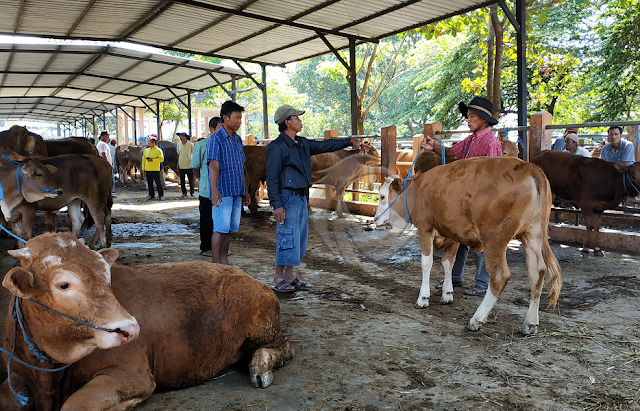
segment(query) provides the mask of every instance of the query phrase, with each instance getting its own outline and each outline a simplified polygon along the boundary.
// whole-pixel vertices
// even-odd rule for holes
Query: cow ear
[[[626,162],[616,162],[618,163],[614,163],[613,165],[616,170],[621,173],[627,173],[628,171],[628,166]]]
[[[45,166],[51,173],[55,173],[58,169],[55,166],[51,165],[45,165]]]
[[[391,189],[392,189],[396,192],[401,192],[405,189],[404,188],[402,184],[402,180],[398,179],[394,179],[392,183],[391,184]]]
[[[18,297],[24,298],[28,298],[33,289],[34,283],[34,277],[29,271],[21,267],[15,267],[8,272],[5,276],[2,285],[10,291],[10,292]]]
[[[117,259],[119,255],[119,251],[117,249],[105,248],[107,249],[102,249],[98,251],[109,265],[110,267],[114,264]]]

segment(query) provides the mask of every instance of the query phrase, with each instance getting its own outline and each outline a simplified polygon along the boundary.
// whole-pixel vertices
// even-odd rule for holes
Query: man
[[[467,123],[472,134],[462,141],[455,144],[450,148],[445,149],[447,156],[453,155],[458,159],[463,159],[482,156],[489,156],[502,157],[502,149],[499,141],[489,127],[498,123],[496,119],[492,117],[493,105],[489,100],[481,97],[475,97],[468,106],[461,102],[459,104],[459,109],[462,115],[467,118]],[[475,296],[485,296],[488,287],[489,277],[485,264],[483,253],[475,253],[477,270],[474,286],[465,291],[465,294]],[[452,281],[454,286],[463,284],[463,272],[470,247],[460,244],[452,271]],[[441,146],[429,137],[425,137],[421,144],[422,149],[433,151],[441,156]],[[442,280],[435,288],[443,288]]]
[[[107,161],[110,165],[112,169],[112,188],[111,192],[112,196],[115,196],[115,177],[113,171],[113,167],[114,163],[112,154],[111,153],[111,147],[109,144],[110,137],[108,131],[102,131],[100,135],[100,139],[97,145],[97,150],[99,155]]]
[[[567,128],[564,133],[562,137],[559,137],[555,139],[551,149],[557,151],[564,151],[565,149],[565,143],[564,141],[567,134],[572,133],[577,134],[580,130],[576,128]]]
[[[230,233],[239,231],[240,216],[243,205],[249,205],[250,197],[244,185],[243,170],[245,158],[241,137],[235,132],[241,127],[243,107],[232,101],[226,101],[221,107],[220,117],[223,123],[222,127],[207,140],[207,159],[209,167],[209,174],[213,224],[213,234],[211,240],[212,262],[229,265],[228,256],[230,237]]]
[[[582,155],[584,157],[591,158],[591,153],[587,149],[578,145],[579,141],[578,135],[574,133],[570,133],[565,136],[565,143],[566,151],[572,154],[578,155]]]
[[[194,175],[190,165],[191,163],[194,144],[189,141],[189,135],[183,132],[177,133],[181,141],[176,145],[178,156],[178,164],[180,171],[180,180],[182,192],[181,198],[187,198],[186,183],[186,176],[189,180],[190,196],[194,197]]]
[[[320,141],[313,141],[297,135],[302,129],[302,123],[299,116],[306,112],[302,110],[297,110],[288,105],[283,105],[275,113],[274,120],[279,127],[280,135],[266,147],[266,158],[267,162],[266,177],[270,202],[274,209],[277,231],[276,266],[272,289],[279,292],[291,292],[309,286],[293,276],[293,266],[299,266],[301,258],[305,255],[308,236],[308,224],[306,191],[311,185],[311,155],[334,151],[345,148],[350,145],[365,151],[368,145],[356,139],[335,139]]]
[[[618,126],[613,126],[608,129],[608,139],[610,142],[603,147],[601,152],[600,159],[612,162],[623,162],[627,165],[633,164],[635,160],[635,150],[633,145],[631,142],[622,139],[622,127]]]
[[[162,152],[157,145],[157,139],[154,137],[149,137],[149,147],[144,150],[142,158],[142,167],[143,173],[146,177],[147,180],[149,193],[146,199],[147,201],[155,198],[155,195],[153,183],[155,181],[160,201],[165,201],[164,194],[160,179],[160,164],[165,160]]]
[[[199,140],[195,145],[190,166],[195,176],[198,180],[200,223],[200,255],[212,257],[211,242],[213,231],[212,208],[210,198],[209,175],[207,161],[207,143],[209,138]],[[210,137],[222,127],[222,119],[219,117],[214,117],[209,122]]]

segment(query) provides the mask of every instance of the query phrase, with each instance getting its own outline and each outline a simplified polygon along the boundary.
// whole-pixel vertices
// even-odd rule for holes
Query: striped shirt
[[[211,199],[210,198],[209,168],[207,164],[207,144],[210,138],[200,140],[195,144],[190,165],[191,169],[198,169],[200,172],[200,177],[198,181],[198,188],[199,196]]]
[[[243,169],[245,157],[240,136],[235,133],[231,138],[223,126],[220,130],[213,134],[207,141],[207,164],[212,160],[217,161],[220,165],[217,187],[221,197],[245,196],[245,189],[243,175]]]
[[[502,157],[502,146],[492,131],[490,127],[486,128],[469,136],[462,141],[455,144],[451,147],[452,150],[457,159],[463,159],[484,156],[489,156]]]

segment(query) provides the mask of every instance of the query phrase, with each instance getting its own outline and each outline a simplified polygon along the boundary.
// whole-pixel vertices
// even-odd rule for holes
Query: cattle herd
[[[150,396],[156,388],[175,389],[209,380],[227,366],[248,357],[251,385],[266,388],[273,382],[273,370],[290,362],[296,353],[281,330],[279,301],[271,290],[235,267],[193,262],[127,267],[115,263],[119,253],[111,245],[112,169],[85,138],[70,138],[48,141],[20,126],[0,133],[0,204],[3,224],[28,241],[8,253],[21,262],[5,275],[2,285],[13,294],[2,351],[9,377],[0,387],[0,410],[129,410]],[[578,204],[586,218],[588,231],[582,251],[602,255],[596,239],[602,213],[628,196],[640,194],[640,166],[625,166],[559,152],[541,152],[528,163],[517,159],[517,147],[503,146],[504,158],[487,157],[441,163],[440,157],[431,152],[421,153],[415,161],[413,178],[381,177],[380,156],[375,148],[363,156],[350,149],[312,157],[313,182],[336,186],[339,216],[342,210],[340,200],[347,186],[357,180],[368,167],[379,165],[372,173],[382,183],[375,222],[402,228],[416,226],[422,255],[422,284],[416,306],[428,307],[431,293],[429,282],[435,249],[443,248],[442,259],[445,275],[441,303],[453,303],[451,272],[459,243],[484,252],[490,279],[489,291],[466,327],[478,331],[511,278],[506,258],[507,245],[514,237],[523,241],[531,298],[522,329],[524,334],[537,333],[539,305],[544,285],[547,289],[550,306],[557,302],[562,285],[560,266],[548,244],[548,223],[554,195]],[[266,162],[264,147],[246,146],[245,182],[252,197],[250,212],[258,211],[255,193],[265,178]],[[122,182],[140,165],[142,146],[119,146],[115,154]],[[78,235],[84,219],[83,207],[89,212],[98,229],[86,247]],[[66,205],[72,224],[71,233],[54,233],[56,212]],[[48,233],[30,238],[36,210],[44,211]],[[170,142],[165,148],[165,167],[177,170],[177,155]],[[398,162],[414,161],[410,155],[398,152]],[[410,168],[397,167],[402,177]],[[176,302],[167,311],[165,301]]]

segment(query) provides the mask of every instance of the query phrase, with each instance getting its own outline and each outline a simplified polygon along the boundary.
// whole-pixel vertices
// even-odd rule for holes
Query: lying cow
[[[359,179],[362,173],[361,165],[367,166],[380,162],[380,156],[377,150],[373,145],[369,145],[367,151],[367,156],[356,157],[357,160],[352,164],[349,162],[341,162],[342,166],[332,167],[348,157],[360,154],[359,150],[349,150],[345,149],[327,153],[318,154],[311,156],[312,176],[311,175],[312,184],[318,183],[322,179],[335,187],[337,202],[336,210],[338,217],[342,217],[342,201],[346,188],[351,184]],[[360,172],[354,174],[354,170],[360,170]],[[331,174],[326,174],[331,167]]]
[[[552,196],[547,179],[538,167],[515,158],[489,157],[476,157],[437,167],[408,180],[405,191],[401,178],[387,178],[380,190],[376,222],[379,226],[389,220],[396,227],[407,228],[411,222],[416,226],[421,247],[423,279],[417,303],[418,307],[428,307],[430,297],[429,278],[433,261],[434,237],[438,234],[455,241],[445,247],[442,258],[445,275],[441,303],[453,302],[452,269],[459,243],[470,245],[476,251],[484,251],[486,265],[490,278],[489,289],[479,307],[467,326],[470,330],[479,330],[511,277],[506,259],[507,245],[512,238],[519,237],[524,247],[531,293],[529,309],[524,321],[523,334],[537,333],[539,303],[545,275],[549,274],[547,284],[551,306],[556,304],[562,284],[560,267],[548,244],[548,226]]]
[[[66,137],[68,138],[44,140],[45,144],[47,148],[48,156],[51,157],[68,154],[89,154],[98,155],[97,148],[87,139],[83,137]]]
[[[614,163],[599,159],[590,158],[559,151],[545,150],[532,157],[531,162],[539,166],[545,173],[549,181],[552,193],[561,199],[576,203],[580,208],[585,220],[586,232],[582,252],[582,257],[588,257],[590,247],[596,256],[605,256],[599,247],[598,236],[602,215],[605,210],[614,208],[629,196],[633,197],[640,194],[640,164],[636,163],[628,167],[625,163]]]
[[[50,368],[71,364],[64,372],[51,373],[30,369],[14,360],[9,371],[12,388],[20,395],[29,398],[23,408],[6,380],[0,387],[0,410],[128,410],[148,398],[155,389],[176,389],[204,382],[246,355],[252,355],[249,371],[252,386],[266,388],[273,382],[272,369],[286,365],[294,356],[294,350],[281,331],[279,301],[271,291],[238,268],[202,262],[183,262],[130,267],[114,264],[119,252],[114,249],[91,251],[69,233],[42,235],[31,239],[24,249],[9,251],[23,265],[8,271],[2,283],[21,304],[27,336],[49,359],[42,362],[32,353],[9,313],[4,348],[21,360],[39,367]],[[100,328],[91,328],[45,310],[31,300],[65,314]]]
[[[53,180],[63,189],[63,194],[54,198],[47,198],[33,203],[23,202],[13,212],[12,219],[7,221],[13,224],[13,230],[15,234],[27,240],[31,237],[36,210],[45,211],[45,222],[49,231],[54,231],[57,211],[67,205],[69,216],[72,222],[72,232],[75,236],[79,236],[84,218],[82,210],[82,201],[87,206],[96,226],[96,231],[89,244],[93,249],[99,242],[101,247],[109,247],[111,243],[111,208],[112,204],[111,191],[111,166],[103,158],[92,155],[83,155],[71,154],[40,160],[44,164],[57,168],[57,172],[52,174]]]

